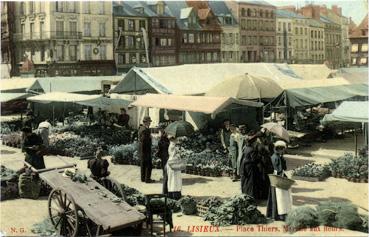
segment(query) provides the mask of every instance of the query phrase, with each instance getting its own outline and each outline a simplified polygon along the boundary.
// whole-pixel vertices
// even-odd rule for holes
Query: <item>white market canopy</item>
[[[241,75],[248,73],[254,76],[267,77],[277,81],[292,80],[300,81],[304,79],[295,73],[288,64],[262,63],[217,63],[215,64],[190,64],[175,66],[147,68],[132,68],[118,85],[109,92],[114,93],[130,93],[136,91],[148,92],[153,91],[163,94],[190,95],[199,95],[204,94],[212,88],[226,79]],[[324,75],[319,77],[323,79]]]
[[[15,100],[24,99],[32,95],[28,94],[29,93],[5,93],[1,92],[0,95],[0,102],[3,103]]]
[[[345,122],[368,123],[368,110],[369,102],[367,101],[345,101],[335,110],[334,110],[332,114],[328,114],[323,118],[322,123],[325,124],[332,122]]]
[[[120,81],[124,76],[80,76],[78,77],[51,77],[39,78],[35,80],[33,84],[28,87],[28,91],[36,91],[45,93],[48,92],[79,92],[100,91],[102,88],[102,82],[107,80],[112,81]]]
[[[261,107],[264,105],[261,103],[251,101],[239,100],[233,98],[227,97],[218,97],[196,96],[181,96],[175,95],[153,94],[146,94],[137,98],[137,100],[130,104],[130,106],[143,107],[157,108],[182,111],[199,112],[207,114],[211,114],[213,116],[221,111],[231,104],[236,104],[254,107]]]
[[[1,79],[0,82],[0,90],[1,92],[21,93],[25,92],[25,90],[31,86],[36,80],[37,79],[31,78],[19,78],[15,77],[17,78],[5,79]]]
[[[46,103],[59,102],[70,103],[74,103],[82,105],[96,107],[100,108],[104,108],[115,105],[123,106],[127,107],[130,101],[122,99],[112,99],[104,97],[101,95],[88,95],[71,93],[63,92],[51,92],[49,93],[43,94],[27,98],[27,100],[34,102],[48,104]]]

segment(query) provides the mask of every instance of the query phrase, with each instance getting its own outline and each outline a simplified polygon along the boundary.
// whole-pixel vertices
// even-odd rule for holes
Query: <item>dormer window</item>
[[[156,11],[158,15],[164,15],[164,4],[162,2],[158,2],[160,3],[157,3],[156,7]]]
[[[144,8],[142,7],[136,7],[135,10],[140,13],[143,14],[144,14]]]

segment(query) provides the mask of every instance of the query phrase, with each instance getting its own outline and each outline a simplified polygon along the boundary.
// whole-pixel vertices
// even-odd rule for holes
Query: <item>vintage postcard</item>
[[[368,236],[368,0],[249,0],[87,1],[0,1],[1,5],[0,156],[1,167],[0,236],[280,236]]]

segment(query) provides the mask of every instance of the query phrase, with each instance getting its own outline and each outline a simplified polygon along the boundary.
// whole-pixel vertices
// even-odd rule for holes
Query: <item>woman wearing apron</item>
[[[284,221],[288,212],[291,210],[292,204],[292,199],[291,195],[290,190],[286,190],[274,187],[271,187],[269,193],[267,209],[267,217],[276,220],[280,220]],[[285,150],[287,145],[284,141],[277,141],[274,145],[274,153],[271,158],[274,170],[274,174],[286,177],[284,172],[287,168],[286,166],[286,162],[283,156]]]

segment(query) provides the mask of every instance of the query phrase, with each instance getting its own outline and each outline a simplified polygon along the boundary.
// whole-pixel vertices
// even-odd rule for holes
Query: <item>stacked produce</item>
[[[181,206],[182,213],[186,215],[193,215],[197,213],[197,204],[195,200],[191,197],[189,196],[185,196],[180,199],[179,202]]]
[[[331,169],[332,176],[337,177],[344,177],[348,179],[350,181],[358,182],[359,181],[364,182],[368,182],[368,158],[369,157],[365,156],[354,157],[353,154],[348,153],[343,156],[331,161],[329,165],[330,171]]]
[[[364,232],[368,232],[368,216],[359,216],[357,208],[353,204],[346,202],[338,202],[326,201],[318,204],[316,208],[307,207],[305,206],[296,208],[290,211],[287,216],[286,223],[288,227],[290,232],[294,232],[300,229],[308,227],[313,227],[321,225],[339,228],[343,228],[347,229],[360,231]]]
[[[145,205],[145,198],[144,194],[143,194],[136,189],[130,187],[124,184],[121,184],[121,186],[126,198],[126,202],[130,205],[132,206],[139,205]]]
[[[331,174],[331,173],[328,165],[324,165],[313,163],[308,163],[301,167],[299,167],[293,170],[292,173],[293,176],[310,177],[319,178],[319,180],[322,180],[332,175]]]
[[[250,224],[259,224],[266,223],[266,217],[257,209],[255,201],[251,196],[246,195],[242,194],[233,197],[225,201],[218,207],[209,208],[209,212],[205,214],[204,220],[210,221],[212,225],[219,226],[239,225]]]
[[[31,229],[32,233],[36,234],[39,236],[58,236],[57,231],[54,226],[51,222],[50,218],[47,218],[42,221],[42,222],[34,224]]]
[[[1,166],[0,174],[1,178],[1,194],[0,201],[16,198],[18,197],[18,176],[14,170],[9,169],[2,165]]]
[[[8,145],[6,146],[16,147],[20,147],[21,145],[21,136],[22,138],[21,132],[11,132],[3,136],[2,139],[3,144]]]
[[[112,146],[109,150],[109,154],[112,155],[112,162],[116,164],[138,164],[138,159],[137,162],[134,160],[135,155],[134,155],[138,148],[138,144],[136,142],[134,143],[124,145],[116,146]]]

